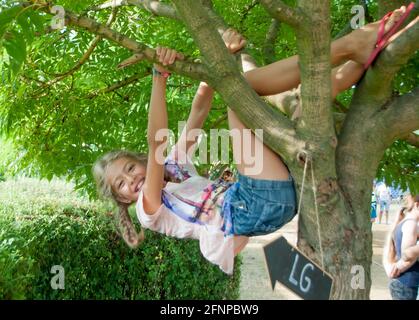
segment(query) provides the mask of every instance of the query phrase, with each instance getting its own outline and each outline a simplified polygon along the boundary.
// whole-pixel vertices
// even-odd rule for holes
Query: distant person
[[[419,214],[419,194],[414,197],[410,196],[408,200],[408,206],[403,208],[400,212],[389,235],[383,254],[383,264],[387,275],[391,278],[389,286],[393,300],[416,300],[418,295],[419,279],[419,263],[417,259],[418,250],[417,245]]]
[[[379,224],[381,224],[382,220],[383,213],[385,212],[386,214],[386,224],[388,224],[389,211],[389,207],[391,202],[391,194],[389,188],[383,183],[378,187],[377,192],[377,197],[378,195],[380,209],[379,214]]]
[[[376,221],[377,215],[377,202],[375,192],[372,192],[371,207],[370,215],[371,221],[371,223],[374,223]]]

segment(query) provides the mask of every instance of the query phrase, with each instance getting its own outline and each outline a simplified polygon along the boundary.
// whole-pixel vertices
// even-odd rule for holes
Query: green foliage
[[[387,150],[379,168],[377,176],[378,180],[384,180],[387,185],[394,185],[398,186],[403,190],[409,190],[413,194],[419,194],[419,149],[409,145],[403,141],[396,141],[391,148]]]
[[[13,146],[13,144],[10,140],[2,139],[0,136],[0,181],[4,181],[4,180],[14,174],[12,169],[13,165],[17,152]]]
[[[27,55],[27,48],[33,41],[36,33],[42,31],[44,26],[44,22],[39,12],[26,8],[14,5],[11,2],[10,6],[4,6],[0,12],[0,43],[5,50],[5,54],[3,60],[6,68],[4,70],[3,79],[6,75],[9,79],[14,79],[19,73]]]
[[[121,70],[115,69],[119,63],[130,56],[131,52],[106,40],[100,41],[87,62],[78,70],[66,76],[61,76],[73,69],[89,47],[95,36],[81,29],[49,30],[52,17],[38,10],[24,9],[17,6],[15,1],[0,1],[0,70],[2,81],[0,88],[0,131],[12,139],[16,150],[16,158],[11,173],[16,174],[22,172],[51,179],[55,176],[64,177],[76,183],[77,188],[95,195],[90,169],[92,164],[99,155],[114,149],[129,149],[147,153],[146,131],[148,106],[151,86],[151,78],[146,76],[133,83],[107,93],[100,91],[135,74],[146,74],[150,69],[150,65],[142,62]],[[199,50],[181,22],[155,16],[134,6],[121,7],[112,28],[151,47],[159,45],[171,46],[193,58],[199,58]],[[247,38],[249,50],[259,64],[263,64],[263,48],[271,19],[258,1],[242,0],[223,1],[213,0],[215,11]],[[168,83],[169,128],[177,132],[178,121],[186,121],[197,83],[189,79],[173,76]],[[359,0],[332,0],[331,4],[332,36],[336,36],[348,23],[352,17],[351,8],[359,4]],[[419,84],[419,60],[417,54],[396,77],[394,88],[395,94],[406,94]],[[58,0],[53,3],[105,23],[109,17],[110,9],[96,11],[88,10],[104,1]],[[281,24],[275,47],[277,60],[297,54],[295,33],[291,27]],[[218,96],[204,129],[208,132],[216,123],[219,128],[226,128],[225,114],[226,106]],[[391,166],[382,164],[379,175],[384,175],[384,171],[391,170],[387,175],[404,185],[409,183],[405,175],[395,176],[405,170],[399,164],[413,159],[403,158],[405,160],[392,162]],[[392,157],[391,161],[404,157],[410,149],[405,143],[388,151],[398,157]],[[376,1],[368,1],[368,14],[377,20],[378,5]],[[341,103],[348,108],[354,91],[349,91],[338,97]],[[199,171],[204,173],[214,171],[215,164],[199,165]],[[287,5],[295,5],[296,0],[286,0]]]
[[[216,266],[205,260],[200,252],[198,242],[191,240],[177,240],[146,231],[146,239],[143,245],[136,250],[130,250],[115,232],[114,220],[109,213],[111,209],[109,205],[97,202],[90,202],[72,192],[72,186],[55,180],[49,183],[33,179],[25,179],[17,182],[11,181],[0,183],[0,271],[0,299],[238,299],[238,294],[240,274],[239,269],[240,259],[236,259],[235,275],[231,277],[227,276]],[[65,290],[52,290],[51,285],[52,274],[50,269],[56,265],[62,266],[65,271]]]

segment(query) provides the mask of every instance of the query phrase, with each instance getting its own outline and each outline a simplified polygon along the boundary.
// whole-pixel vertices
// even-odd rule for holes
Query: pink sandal
[[[398,22],[394,24],[392,28],[384,35],[385,29],[385,25],[388,19],[392,16],[393,12],[390,12],[383,17],[380,23],[378,35],[375,48],[368,60],[364,66],[365,70],[369,68],[370,66],[375,60],[379,54],[388,44],[389,39],[395,34],[403,23],[408,17],[415,6],[414,1],[406,8],[406,12],[403,14]]]

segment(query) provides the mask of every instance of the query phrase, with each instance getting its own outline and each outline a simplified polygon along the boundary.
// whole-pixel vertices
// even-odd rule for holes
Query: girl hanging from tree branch
[[[246,127],[232,110],[228,108],[228,119],[230,130],[239,132],[233,144],[233,156],[238,172],[237,182],[220,179],[212,181],[198,175],[191,160],[197,144],[198,136],[189,139],[193,130],[202,128],[211,107],[214,91],[205,83],[200,84],[192,104],[190,114],[179,140],[167,157],[162,156],[167,146],[167,139],[160,139],[162,131],[168,129],[168,121],[165,95],[167,78],[171,75],[166,67],[184,56],[171,49],[158,47],[157,52],[160,64],[154,65],[153,82],[148,123],[148,136],[149,154],[145,155],[124,151],[109,152],[95,163],[93,172],[99,188],[103,194],[114,199],[120,208],[119,215],[125,241],[132,247],[136,247],[143,239],[143,232],[138,235],[128,214],[128,206],[135,203],[137,216],[143,227],[174,237],[198,239],[203,256],[229,274],[233,272],[234,258],[246,245],[250,236],[267,234],[276,231],[291,220],[296,214],[296,198],[293,178],[280,157],[270,149]],[[331,64],[339,66],[332,71],[332,87],[333,97],[357,83],[364,71],[376,43],[380,23],[375,23],[366,26],[332,43],[331,48]],[[247,72],[244,76],[259,95],[271,95],[293,89],[299,85],[300,79],[298,57],[296,56]],[[244,47],[245,41],[236,31],[228,30],[222,36],[229,51],[233,54]],[[389,33],[407,10],[403,7],[381,22],[385,35]],[[254,163],[245,162],[248,152],[255,155]]]

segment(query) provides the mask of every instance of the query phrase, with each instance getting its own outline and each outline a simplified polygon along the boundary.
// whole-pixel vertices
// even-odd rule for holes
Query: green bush
[[[237,299],[239,294],[239,268],[240,260],[236,259],[235,276],[229,277],[202,257],[197,240],[178,240],[146,231],[146,242],[137,250],[130,250],[115,232],[114,221],[110,214],[106,214],[111,209],[108,205],[97,202],[91,202],[74,194],[71,187],[58,181],[49,183],[32,179],[27,179],[16,182],[10,181],[0,183],[0,299],[205,299]],[[65,289],[52,289],[51,280],[55,275],[50,269],[56,265],[62,266],[65,271]]]

